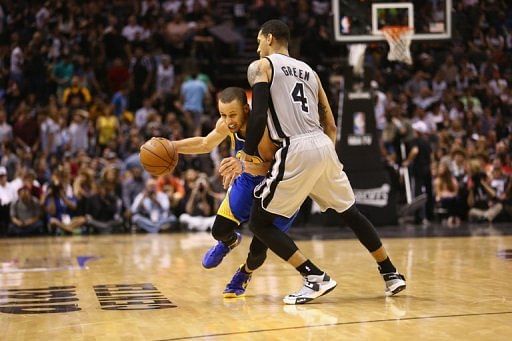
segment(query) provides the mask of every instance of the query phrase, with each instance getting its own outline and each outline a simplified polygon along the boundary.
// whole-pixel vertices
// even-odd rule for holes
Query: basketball
[[[140,147],[140,161],[144,169],[153,176],[163,175],[172,172],[177,164],[178,160],[178,155],[174,143],[164,138],[152,138]]]

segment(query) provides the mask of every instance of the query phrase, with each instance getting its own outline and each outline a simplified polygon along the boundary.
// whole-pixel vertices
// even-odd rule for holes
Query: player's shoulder
[[[249,68],[251,70],[259,70],[259,71],[270,68],[271,66],[271,62],[269,58],[267,57],[263,57],[265,58],[257,59],[250,63]]]

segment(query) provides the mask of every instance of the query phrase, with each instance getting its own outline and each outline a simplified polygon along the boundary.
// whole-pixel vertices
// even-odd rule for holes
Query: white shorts
[[[355,198],[352,188],[339,160],[333,144],[327,135],[321,132],[316,132],[288,138],[276,154],[272,169],[267,177],[255,190],[255,197],[260,198],[262,207],[268,212],[289,218],[296,213],[306,198],[310,196],[320,207],[322,211],[332,208],[338,212],[343,212],[354,204]]]

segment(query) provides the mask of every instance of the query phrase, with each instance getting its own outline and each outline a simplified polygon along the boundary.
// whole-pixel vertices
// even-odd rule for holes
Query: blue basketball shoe
[[[244,265],[241,265],[237,270],[234,275],[231,281],[227,285],[223,293],[223,298],[233,298],[242,297],[245,293],[246,288],[248,284],[251,279],[252,275],[241,271],[241,270]]]
[[[203,258],[202,263],[203,267],[208,269],[216,267],[220,264],[225,256],[234,248],[240,244],[242,237],[241,233],[235,232],[237,237],[236,241],[232,244],[228,246],[224,242],[220,241],[214,246],[207,251]]]

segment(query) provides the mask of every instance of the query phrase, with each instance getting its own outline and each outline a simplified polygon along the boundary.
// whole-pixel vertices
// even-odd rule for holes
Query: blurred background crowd
[[[308,62],[319,74],[332,100],[333,111],[337,113],[340,66],[346,61],[347,47],[333,42],[330,0],[249,1],[177,0],[52,1],[40,2],[7,0],[0,3],[0,235],[106,233],[141,230],[152,233],[180,228],[207,230],[224,195],[221,180],[216,171],[218,163],[231,152],[228,141],[206,156],[182,156],[174,174],[151,179],[141,168],[138,157],[139,146],[151,136],[162,136],[172,140],[209,133],[217,119],[216,94],[223,87],[237,85],[246,87],[245,70],[249,62],[257,57],[255,39],[259,26],[268,19],[279,18],[287,22],[292,30],[291,54]],[[424,212],[415,222],[426,222],[438,219],[448,226],[457,226],[463,220],[480,221],[511,220],[512,208],[512,133],[512,6],[505,0],[454,0],[453,40],[412,44],[414,64],[410,67],[386,61],[387,46],[380,44],[368,46],[366,63],[374,69],[375,114],[381,138],[382,160],[387,165],[397,190],[401,189],[399,167],[408,166],[417,188],[429,196]],[[401,152],[401,145],[407,146],[405,156]]]

